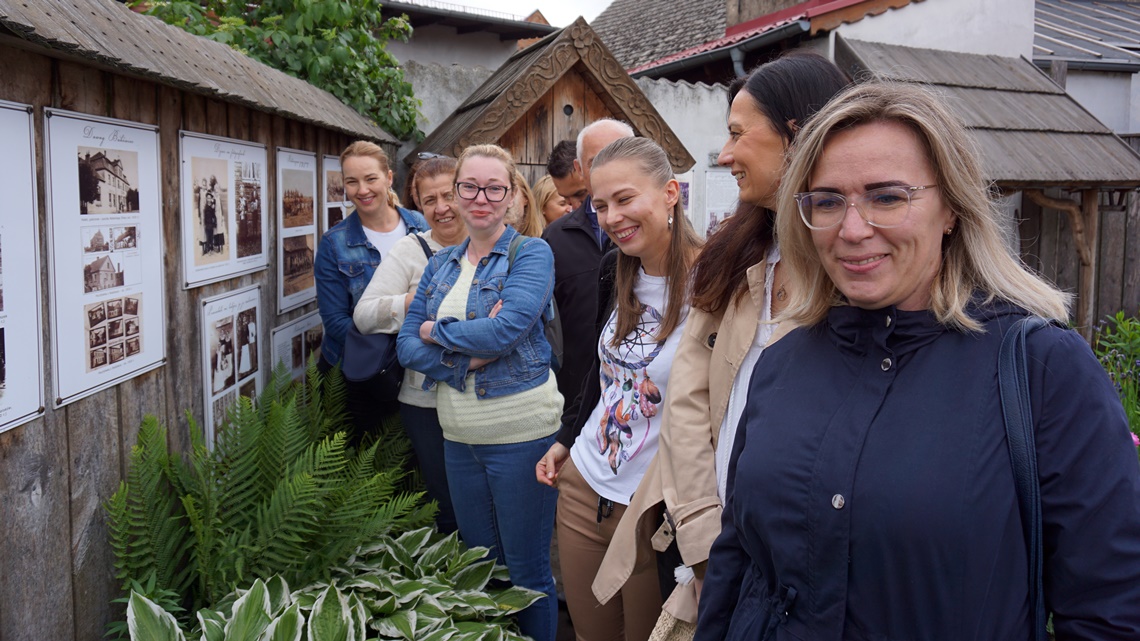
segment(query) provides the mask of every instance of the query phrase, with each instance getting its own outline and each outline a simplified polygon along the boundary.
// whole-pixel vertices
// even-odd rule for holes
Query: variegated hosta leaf
[[[272,620],[263,633],[259,641],[302,641],[305,620],[297,603],[293,603],[289,606],[277,617]]]
[[[354,641],[365,641],[367,629],[367,620],[370,618],[368,610],[360,597],[355,593],[351,593],[348,600],[350,615],[353,625]]]
[[[203,609],[198,611],[197,616],[199,626],[202,631],[201,641],[223,641],[225,636],[225,629],[226,619],[221,613],[211,610]]]
[[[419,617],[434,620],[442,619],[447,616],[440,602],[433,596],[429,594],[423,594],[413,608]]]
[[[392,581],[385,576],[374,573],[354,577],[340,582],[340,587],[346,590],[383,592],[389,594],[393,593]]]
[[[460,546],[457,533],[453,532],[422,551],[422,553],[416,561],[416,569],[424,575],[432,574],[458,552]]]
[[[456,589],[461,590],[482,590],[487,584],[490,579],[495,567],[495,560],[489,560],[471,565],[455,574],[453,578],[453,583]]]
[[[152,601],[132,591],[128,601],[127,614],[127,621],[129,633],[132,641],[185,641],[185,637],[174,617]]]
[[[459,622],[455,627],[460,633],[451,639],[454,641],[496,641],[499,637],[502,631],[501,626],[489,623],[477,622]]]
[[[396,613],[390,617],[376,620],[370,623],[370,627],[378,633],[381,638],[394,639],[406,639],[411,640],[417,638],[414,636],[417,619],[417,614],[411,610],[405,610]]]
[[[317,598],[308,619],[308,641],[350,641],[349,636],[350,628],[354,627],[351,620],[347,599],[337,590],[332,586],[328,586]]]
[[[418,555],[423,547],[429,540],[434,530],[430,527],[425,527],[405,533],[396,539],[396,543],[402,547],[408,555],[414,557]]]
[[[489,553],[489,549],[484,547],[473,547],[463,551],[449,562],[449,568],[447,574],[448,577],[452,577],[457,573],[479,560],[487,557]]]
[[[381,617],[386,617],[391,615],[396,612],[399,606],[397,599],[393,594],[380,599],[367,599],[367,606],[372,614]]]
[[[238,598],[233,607],[232,614],[225,627],[225,641],[256,641],[269,624],[270,618],[270,601],[268,588],[262,580],[258,579],[254,582],[249,591]]]
[[[422,582],[414,580],[404,580],[402,581],[396,581],[393,586],[393,591],[399,603],[404,604],[408,603],[427,591],[426,587]]]
[[[477,591],[465,591],[456,594],[455,596],[463,600],[465,604],[480,613],[493,617],[499,615],[500,611],[498,603],[485,593]]]
[[[271,616],[277,615],[292,604],[292,600],[287,582],[279,575],[274,575],[266,584],[269,593],[270,611]]]
[[[509,572],[505,565],[497,565],[493,573],[491,578],[498,581],[506,582],[510,582],[510,577]]]
[[[434,631],[424,636],[420,637],[419,641],[449,641],[459,632],[452,626],[448,626]]]
[[[538,600],[547,596],[543,593],[516,586],[512,586],[492,596],[503,614],[512,614],[521,611]]]

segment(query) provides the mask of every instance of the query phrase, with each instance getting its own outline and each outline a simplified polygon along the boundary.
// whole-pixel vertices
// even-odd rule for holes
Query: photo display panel
[[[43,351],[40,289],[39,240],[37,220],[35,148],[31,106],[0,102],[0,140],[4,140],[7,153],[0,155],[0,191],[5,197],[4,211],[0,218],[0,431],[10,429],[42,415],[44,411]]]
[[[318,311],[313,311],[274,329],[272,333],[272,352],[275,363],[281,363],[289,370],[294,380],[300,380],[304,378],[307,365],[311,356],[320,357],[320,349],[323,336],[323,325]]]
[[[59,407],[163,365],[165,357],[165,319],[163,245],[158,134],[155,126],[45,108],[47,162],[51,329],[55,407]]]
[[[278,148],[277,154],[278,238],[278,314],[300,307],[316,299],[316,288],[313,268],[318,237],[316,216],[318,163],[316,153]]]
[[[350,213],[352,206],[351,202],[346,197],[342,170],[339,157],[326,155],[323,159],[324,188],[322,192],[322,229],[325,233],[344,219]]]
[[[202,360],[206,443],[212,448],[217,431],[227,417],[227,413],[241,395],[255,399],[262,386],[262,373],[264,369],[259,362],[259,346],[261,309],[260,300],[260,286],[255,285],[202,300],[201,312]]]
[[[188,132],[180,132],[182,227],[182,245],[184,288],[188,289],[265,269],[268,265],[267,170],[267,152],[264,145]]]

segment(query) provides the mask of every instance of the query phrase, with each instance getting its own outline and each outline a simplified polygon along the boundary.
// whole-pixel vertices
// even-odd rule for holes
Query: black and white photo
[[[119,339],[123,337],[125,332],[122,318],[121,319],[110,320],[107,325],[107,335],[109,339]]]
[[[86,306],[85,311],[87,315],[87,323],[89,328],[92,328],[104,322],[107,318],[106,311],[106,307],[104,303],[100,302]]]
[[[139,314],[139,299],[136,297],[125,297],[124,299],[125,313],[129,315],[136,316]]]
[[[140,340],[137,336],[132,338],[128,338],[125,342],[127,356],[133,356],[141,351],[141,345]]]
[[[220,421],[218,399],[225,397],[230,399],[225,406],[233,402],[239,389],[246,389],[251,381],[261,382],[259,355],[259,333],[258,321],[261,315],[259,286],[254,285],[201,300],[201,320],[203,331],[201,350],[202,354],[203,387],[206,413],[204,424],[212,428]],[[208,442],[214,437],[210,432]]]
[[[108,318],[117,318],[123,315],[123,303],[122,299],[114,299],[108,300],[106,305]]]
[[[280,173],[282,177],[282,196],[283,224],[286,228],[306,227],[314,225],[315,217],[315,204],[313,188],[314,182],[314,175],[312,171],[304,170],[282,169]]]
[[[93,370],[101,367],[107,364],[107,352],[105,347],[102,347],[90,350],[88,366],[88,370]]]
[[[201,265],[228,261],[230,257],[230,248],[228,208],[228,196],[229,162],[211,158],[193,157],[190,159],[192,187],[192,216],[195,221],[194,229],[196,249],[195,264]]]
[[[104,326],[100,326],[89,330],[89,347],[92,348],[104,345],[107,341],[107,328]]]
[[[313,268],[315,253],[315,238],[313,234],[303,234],[284,238],[282,244],[283,275],[284,279],[283,290],[286,297],[294,295],[307,289],[315,287]]]
[[[235,163],[235,204],[237,228],[237,257],[245,258],[263,253],[263,204],[262,195],[264,187],[263,178],[263,164],[245,161]]]
[[[258,370],[258,347],[257,338],[258,334],[257,321],[257,308],[251,308],[239,312],[236,326],[239,360],[238,373],[241,378]]]
[[[123,341],[118,342],[108,345],[109,359],[112,364],[122,361],[125,357],[125,351]]]
[[[78,146],[77,154],[80,215],[139,213],[140,199],[139,190],[138,153],[134,151],[83,146]]]

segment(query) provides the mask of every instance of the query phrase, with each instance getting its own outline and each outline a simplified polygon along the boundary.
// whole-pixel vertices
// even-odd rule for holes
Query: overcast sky
[[[581,15],[588,21],[592,21],[605,7],[609,5],[611,0],[449,0],[449,4],[487,9],[525,17],[538,8],[551,24],[558,27],[565,26]]]

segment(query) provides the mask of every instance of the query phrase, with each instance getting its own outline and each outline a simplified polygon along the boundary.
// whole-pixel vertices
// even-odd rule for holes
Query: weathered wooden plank
[[[0,524],[3,540],[0,550],[0,639],[71,639],[74,634],[70,534],[69,473],[65,412],[51,409],[49,400],[45,416],[0,435]],[[35,118],[39,229],[46,229],[42,106],[51,104],[53,63],[49,58],[0,45],[0,57],[10,69],[18,69],[22,73],[5,74],[3,98],[32,105],[38,110]],[[51,369],[48,327],[44,324],[44,384],[50,398]],[[40,279],[43,318],[49,318],[48,276],[45,268]],[[47,234],[27,242],[38,242],[42,257],[47,257]],[[18,373],[13,362],[8,362],[9,374]]]
[[[1063,212],[1055,212],[1058,220],[1056,243],[1057,251],[1055,259],[1055,284],[1066,291],[1077,294],[1078,290],[1080,261],[1072,226],[1067,215]],[[1072,200],[1072,195],[1067,193],[1057,193],[1058,196]],[[1076,307],[1074,304],[1074,321],[1076,317],[1075,313]],[[1054,190],[1047,190],[1047,196]]]
[[[1098,293],[1095,315],[1092,321],[1094,325],[1107,316],[1114,314],[1122,308],[1123,283],[1124,277],[1123,269],[1125,256],[1126,216],[1124,212],[1111,211],[1101,213],[1100,251],[1097,288]]]
[[[206,100],[206,121],[207,133],[219,136],[227,136],[229,131],[228,118],[229,112],[228,105],[222,101],[211,99]]]
[[[64,109],[90,114],[103,116],[108,115],[107,87],[103,72],[66,61],[58,61],[58,75],[59,83],[57,88],[59,100],[54,106]]]
[[[1040,207],[1031,201],[1028,197],[1022,196],[1021,202],[1022,204],[1018,226],[1020,242],[1020,256],[1028,267],[1040,273],[1041,268],[1040,251],[1041,253],[1040,240],[1042,220]]]
[[[240,140],[248,140],[250,133],[250,110],[242,105],[232,104],[228,104],[228,137]]]
[[[571,69],[558,80],[550,91],[552,116],[551,125],[551,147],[563,140],[575,140],[578,134],[587,122],[585,110],[583,106],[583,97],[586,85],[576,70]]]
[[[527,113],[524,119],[526,123],[526,145],[520,161],[527,164],[545,164],[549,157],[553,144],[552,117],[552,94],[546,93],[539,100]]]
[[[1125,253],[1123,264],[1122,307],[1126,314],[1134,316],[1140,316],[1140,193],[1132,192],[1128,197],[1128,207],[1126,212]]]
[[[606,106],[602,98],[592,89],[586,84],[583,93],[583,102],[587,123],[609,117],[616,117],[621,118],[620,115],[615,116],[615,112]]]

